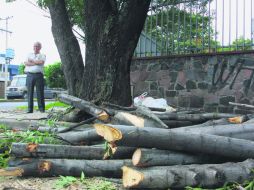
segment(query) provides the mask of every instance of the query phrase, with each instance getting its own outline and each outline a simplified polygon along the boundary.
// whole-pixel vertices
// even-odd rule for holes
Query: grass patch
[[[76,178],[71,176],[60,176],[58,180],[57,180],[55,184],[55,188],[59,190],[66,189],[71,189],[71,187],[76,187],[76,189],[83,189],[85,186],[85,189],[92,190],[115,190],[117,189],[115,185],[111,182],[104,180],[96,178],[86,178],[83,172],[82,172],[80,178]]]
[[[70,106],[68,105],[58,101],[54,101],[56,102],[47,103],[49,104],[45,105],[45,110],[49,110],[55,107],[59,107],[66,108]],[[27,110],[28,106],[19,106],[15,108],[18,110]],[[34,106],[34,110],[38,110],[38,106]]]

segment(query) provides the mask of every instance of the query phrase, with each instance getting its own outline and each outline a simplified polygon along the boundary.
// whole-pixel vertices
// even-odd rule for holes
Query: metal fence
[[[241,51],[252,50],[254,45],[253,42],[254,22],[253,15],[253,0],[174,0],[152,0],[145,24],[137,46],[135,52],[135,57],[161,56],[166,55],[186,54],[207,53],[229,51]]]

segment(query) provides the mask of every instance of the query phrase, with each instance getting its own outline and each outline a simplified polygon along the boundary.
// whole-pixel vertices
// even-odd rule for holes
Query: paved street
[[[11,101],[9,102],[0,102],[0,110],[4,110],[6,111],[13,110],[18,107],[21,106],[27,106],[27,102],[25,101]],[[53,101],[46,101],[45,104],[47,104]],[[37,106],[37,102],[35,101],[34,100],[34,105]]]

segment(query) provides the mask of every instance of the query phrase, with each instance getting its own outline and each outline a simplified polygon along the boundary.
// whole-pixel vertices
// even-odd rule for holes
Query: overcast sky
[[[36,0],[17,0],[12,3],[5,3],[5,0],[0,0],[0,18],[4,18],[14,16],[8,21],[9,25],[8,29],[13,32],[11,35],[8,35],[8,47],[15,49],[15,58],[12,62],[12,64],[18,64],[22,63],[25,59],[28,53],[33,51],[33,44],[35,41],[39,41],[42,43],[42,47],[41,52],[47,55],[46,65],[60,60],[59,56],[51,31],[51,22],[50,18],[44,16],[49,16],[49,13],[45,12],[37,7],[28,2],[36,2]],[[6,41],[5,33],[0,31],[0,53],[5,51],[5,39]],[[0,29],[6,29],[5,22],[6,21],[0,20]]]

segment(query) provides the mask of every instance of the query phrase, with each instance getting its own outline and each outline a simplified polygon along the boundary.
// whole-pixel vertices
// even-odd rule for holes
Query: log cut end
[[[107,122],[109,119],[109,115],[104,111],[98,115],[98,119],[102,121]]]
[[[134,187],[140,184],[144,179],[144,174],[140,172],[125,166],[123,166],[122,168],[123,174],[123,178],[122,176],[123,182],[123,186],[126,188]]]
[[[133,154],[132,158],[132,162],[134,166],[139,166],[140,161],[141,159],[142,153],[141,149],[137,149]]]
[[[244,122],[245,121],[245,117],[243,116],[238,116],[236,117],[228,118],[228,120],[230,123],[234,123],[239,124]]]
[[[24,172],[24,170],[20,168],[11,168],[7,169],[0,169],[0,176],[22,176],[22,175]]]
[[[96,130],[97,134],[103,137],[106,141],[111,142],[112,142],[122,139],[122,135],[121,131],[110,126],[109,126],[102,124],[95,124],[93,125]]]

